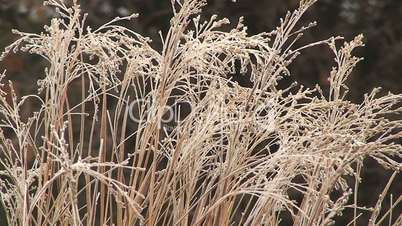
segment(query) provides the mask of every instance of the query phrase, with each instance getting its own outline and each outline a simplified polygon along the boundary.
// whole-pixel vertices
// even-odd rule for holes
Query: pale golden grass
[[[1,94],[0,100],[1,128],[11,130],[11,134],[1,134],[0,148],[1,200],[7,211],[7,219],[10,226],[25,225],[117,225],[279,225],[285,211],[290,217],[293,225],[329,225],[347,208],[354,208],[355,218],[349,225],[357,225],[360,209],[372,214],[369,225],[382,225],[400,204],[401,196],[393,198],[394,207],[384,214],[380,215],[381,205],[395,176],[401,169],[402,147],[400,143],[402,125],[401,121],[388,119],[391,114],[401,114],[402,95],[389,94],[380,96],[377,89],[366,95],[362,103],[352,103],[346,99],[348,87],[344,84],[361,58],[351,55],[354,49],[363,45],[361,34],[349,42],[343,42],[341,37],[331,38],[304,46],[297,46],[296,42],[313,23],[303,28],[297,22],[316,0],[302,0],[298,9],[287,14],[276,29],[268,33],[249,35],[241,19],[229,32],[219,30],[228,20],[214,16],[204,22],[199,15],[206,0],[172,0],[173,15],[169,32],[162,34],[163,48],[159,51],[151,48],[149,39],[127,28],[117,25],[119,21],[135,19],[136,15],[116,19],[96,29],[92,29],[85,25],[85,16],[76,1],[49,0],[44,3],[60,13],[40,35],[14,31],[20,38],[6,49],[3,56],[12,51],[20,51],[42,56],[47,62],[43,77],[38,83],[38,92],[27,96],[17,96],[14,92]],[[317,45],[329,47],[334,54],[335,64],[329,75],[330,86],[328,94],[318,87],[310,89],[295,85],[285,89],[279,89],[278,81],[291,75],[288,67],[303,50]],[[367,208],[359,206],[357,197],[363,160],[369,158],[376,159],[382,166],[395,172],[375,207]],[[162,122],[171,98],[191,104],[191,112],[182,119],[167,126]],[[230,79],[229,75],[237,71],[251,77],[253,88],[242,87]],[[19,115],[24,102],[31,102],[39,106],[27,120]],[[133,123],[130,104],[137,100],[149,100],[135,108],[137,121]],[[388,221],[388,225],[401,226],[402,215],[394,221]],[[302,197],[298,203],[289,196],[292,191]],[[335,192],[342,195],[331,196]]]

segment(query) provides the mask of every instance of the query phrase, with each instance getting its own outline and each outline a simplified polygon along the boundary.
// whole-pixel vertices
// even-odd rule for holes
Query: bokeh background
[[[318,21],[318,25],[307,32],[299,44],[307,43],[327,38],[334,35],[342,35],[348,40],[361,33],[365,36],[366,47],[359,50],[357,54],[365,59],[358,67],[349,80],[350,92],[348,98],[354,102],[362,101],[364,93],[370,92],[374,87],[383,87],[384,92],[402,93],[402,0],[320,0],[317,4],[307,12],[302,22]],[[144,35],[152,38],[154,47],[159,50],[161,45],[158,33],[159,29],[166,34],[172,14],[170,7],[170,0],[81,0],[81,4],[85,12],[89,13],[87,24],[94,28],[118,16],[123,16],[133,13],[140,13],[140,17],[124,25]],[[250,34],[272,30],[279,22],[280,17],[297,6],[299,0],[208,0],[208,5],[203,12],[206,17],[215,14],[228,18],[235,23],[243,15]],[[54,14],[52,10],[43,6],[43,0],[0,0],[0,50],[17,38],[11,32],[11,28],[29,32],[40,32]],[[328,79],[329,70],[333,65],[330,52],[324,47],[316,47],[306,51],[296,60],[291,68],[293,79],[308,87],[314,87],[317,83],[324,87],[328,86]],[[0,65],[0,71],[7,69],[8,73],[7,79],[13,80],[19,95],[33,92],[36,88],[36,80],[43,75],[42,71],[44,63],[39,57],[16,54],[10,54]],[[390,172],[381,169],[373,162],[368,160],[368,164],[363,173],[364,183],[359,197],[361,205],[374,206],[380,192],[385,185]],[[402,194],[402,179],[400,175],[391,188],[395,198]],[[339,218],[339,225],[346,225],[350,214]],[[0,212],[0,226],[5,225],[4,216]],[[395,215],[402,214],[402,209],[395,209]],[[384,206],[389,205],[389,199],[385,200]],[[247,85],[246,79],[243,83]]]

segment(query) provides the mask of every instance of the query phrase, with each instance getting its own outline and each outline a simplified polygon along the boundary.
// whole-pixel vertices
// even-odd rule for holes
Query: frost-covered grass
[[[20,38],[6,49],[3,57],[12,51],[38,55],[48,61],[42,79],[38,83],[38,93],[20,97],[12,90],[12,84],[3,82],[10,92],[2,92],[0,98],[0,112],[2,132],[0,138],[0,178],[1,200],[7,212],[9,226],[26,225],[247,225],[279,225],[284,216],[288,215],[293,225],[330,225],[338,215],[349,209],[354,210],[354,226],[363,210],[371,215],[369,225],[402,225],[402,216],[391,211],[401,205],[402,196],[395,197],[390,211],[380,212],[390,184],[401,169],[402,146],[398,142],[402,137],[402,121],[390,119],[392,114],[401,114],[402,95],[379,95],[377,89],[366,95],[362,103],[352,103],[346,99],[348,89],[345,82],[360,59],[352,55],[353,50],[363,45],[361,35],[350,41],[335,37],[298,47],[297,41],[315,22],[303,27],[297,23],[306,11],[317,0],[301,0],[299,8],[287,14],[274,31],[249,36],[241,18],[228,33],[219,29],[230,22],[215,15],[205,21],[199,16],[206,0],[172,0],[173,15],[169,32],[160,35],[164,45],[161,51],[151,48],[149,39],[118,24],[122,20],[132,20],[136,15],[116,19],[96,29],[85,26],[86,15],[82,13],[77,1],[47,0],[45,4],[56,9],[59,15],[39,34],[14,31]],[[330,87],[326,93],[318,86],[313,89],[294,84],[286,89],[279,88],[278,81],[292,75],[288,67],[296,57],[302,57],[304,49],[319,45],[329,47],[334,54],[335,64],[329,74]],[[357,198],[363,161],[370,157],[394,173],[375,207],[360,207]],[[179,119],[165,117],[175,102],[186,103],[191,109]],[[229,79],[236,72],[249,77],[254,85],[248,89]],[[21,117],[21,110],[27,102],[39,107],[27,118]]]

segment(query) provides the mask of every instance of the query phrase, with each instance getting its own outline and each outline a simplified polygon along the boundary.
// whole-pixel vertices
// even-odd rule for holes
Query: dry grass
[[[241,20],[231,31],[225,32],[218,30],[230,21],[213,17],[204,22],[198,16],[206,0],[172,0],[173,16],[169,31],[161,36],[163,40],[162,52],[152,49],[148,39],[118,24],[122,20],[132,20],[135,16],[117,18],[95,30],[85,26],[85,17],[76,1],[48,0],[46,4],[57,9],[59,14],[40,35],[14,31],[20,38],[6,49],[5,54],[11,51],[21,51],[39,55],[49,62],[42,80],[38,82],[38,94],[23,96],[2,92],[0,99],[1,128],[10,132],[0,135],[1,199],[6,209],[8,225],[75,225],[279,225],[286,212],[294,225],[330,225],[336,217],[347,209],[354,209],[355,220],[349,224],[355,226],[361,209],[371,213],[370,225],[383,225],[393,210],[380,214],[381,204],[394,177],[401,169],[402,146],[396,142],[401,138],[402,121],[388,119],[391,114],[401,114],[402,95],[378,95],[378,89],[367,95],[362,103],[356,104],[346,100],[348,88],[345,82],[360,59],[351,54],[354,49],[363,45],[361,35],[339,47],[342,37],[331,38],[304,46],[297,46],[296,42],[314,23],[302,28],[296,23],[316,0],[301,0],[299,8],[287,14],[275,31],[249,36]],[[289,65],[305,48],[326,44],[333,52],[336,63],[329,76],[330,85],[329,92],[325,93],[318,87],[310,89],[296,85],[281,90],[277,82],[290,75]],[[383,166],[395,172],[375,208],[363,208],[358,205],[357,195],[361,169],[365,158],[373,158]],[[192,109],[179,121],[165,122],[166,110],[174,100],[189,103]],[[253,88],[245,88],[232,81],[229,75],[237,71],[251,77]],[[29,119],[20,116],[20,112],[26,102],[39,106]],[[396,216],[387,225],[401,225],[402,216]],[[402,195],[393,200],[394,207],[400,206]],[[13,84],[4,84],[12,89]],[[295,193],[299,199],[291,198]]]

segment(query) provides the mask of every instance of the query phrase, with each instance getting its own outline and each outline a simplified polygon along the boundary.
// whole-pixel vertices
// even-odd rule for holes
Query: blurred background
[[[364,93],[370,92],[374,87],[383,87],[384,92],[402,93],[402,0],[320,0],[317,4],[307,12],[301,24],[313,21],[318,21],[318,25],[307,32],[299,44],[307,43],[327,38],[334,35],[340,35],[350,39],[359,34],[364,34],[366,47],[357,51],[357,55],[366,58],[354,72],[348,83],[350,87],[349,101],[358,102],[362,100]],[[161,44],[158,33],[159,29],[166,34],[172,14],[170,8],[170,0],[81,0],[81,4],[85,12],[89,13],[87,24],[94,28],[118,16],[123,16],[133,13],[140,13],[140,17],[125,25],[144,35],[153,38],[153,47],[160,50]],[[208,0],[208,5],[203,12],[206,17],[215,14],[228,18],[235,24],[240,16],[244,16],[250,35],[271,30],[279,23],[279,19],[289,10],[296,8],[299,0]],[[42,5],[43,0],[0,0],[0,47],[1,51],[16,38],[11,32],[11,28],[29,32],[40,32],[54,14],[52,10]],[[328,86],[328,72],[333,65],[331,53],[324,47],[316,47],[306,51],[296,60],[291,68],[293,79],[308,87],[314,87],[317,83],[324,87]],[[38,56],[32,56],[10,54],[0,65],[0,71],[7,69],[8,73],[7,78],[13,81],[19,94],[32,93],[36,88],[37,78],[41,77],[44,63]],[[380,169],[374,162],[368,161],[368,167],[363,170],[364,185],[359,196],[361,205],[371,206],[375,205],[378,195],[385,185],[390,172]],[[397,199],[402,193],[402,176],[393,183],[392,192]],[[347,214],[339,218],[339,225],[346,225],[351,216]],[[5,225],[4,216],[0,213],[0,225]],[[402,214],[402,209],[396,209],[395,215]],[[362,216],[362,222],[367,222],[366,216]],[[385,200],[384,206],[389,205],[389,199]]]

